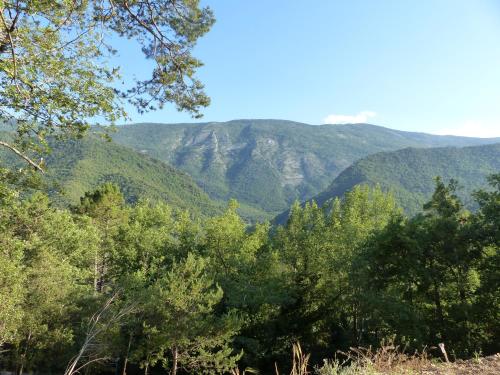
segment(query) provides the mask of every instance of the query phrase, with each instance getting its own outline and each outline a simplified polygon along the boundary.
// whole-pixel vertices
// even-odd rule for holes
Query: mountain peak
[[[440,136],[422,133],[400,131],[372,124],[312,125],[287,120],[267,119],[240,119],[223,122],[209,122],[185,124],[137,124],[120,127],[113,137],[117,142],[148,154],[153,157],[171,164],[192,176],[212,198],[224,200],[235,198],[245,205],[261,213],[256,216],[269,218],[285,209],[296,199],[306,200],[321,192],[346,168],[359,159],[371,154],[383,151],[392,151],[407,147],[469,146],[495,142],[491,140],[461,137]]]

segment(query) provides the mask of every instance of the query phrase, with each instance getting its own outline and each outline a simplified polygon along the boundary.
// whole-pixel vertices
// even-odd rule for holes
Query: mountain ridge
[[[49,141],[51,152],[45,156],[46,173],[42,176],[47,191],[56,205],[64,207],[77,204],[85,192],[93,190],[104,183],[111,182],[118,185],[128,203],[134,203],[142,199],[148,199],[152,201],[164,201],[177,208],[186,209],[196,215],[211,215],[223,212],[224,203],[211,200],[189,175],[163,162],[141,154],[131,149],[113,142],[108,142],[93,134],[89,134],[86,138],[77,140]],[[23,166],[20,161],[4,150],[0,150],[0,161],[8,165],[16,165]]]
[[[500,142],[500,138],[492,139],[434,135],[424,133],[400,131],[370,124],[312,125],[287,120],[265,119],[258,120],[243,119],[224,122],[180,123],[175,124],[147,123],[120,125],[112,136],[116,142],[163,161],[189,174],[215,200],[226,200],[233,198],[261,212],[263,217],[271,218],[286,209],[295,200],[307,200],[327,188],[336,176],[358,159],[380,151],[391,151],[407,147],[465,146]]]
[[[494,142],[500,142],[500,137],[477,137],[447,134],[436,134],[411,130],[403,130],[392,128],[382,125],[367,123],[353,123],[331,124],[314,124],[291,120],[265,118],[259,119],[243,119],[235,119],[224,121],[189,122],[174,123],[152,122],[138,122],[116,125],[117,129],[129,127],[149,125],[154,126],[192,126],[225,125],[245,123],[250,125],[259,123],[263,125],[272,126],[276,124],[281,125],[287,124],[291,125],[306,126],[318,128],[324,127],[327,128],[338,128],[340,131],[342,128],[359,127],[372,128],[399,133],[434,137],[447,138],[461,140],[484,140]]]
[[[421,211],[423,203],[431,197],[434,187],[434,178],[439,176],[446,181],[453,179],[457,180],[459,185],[458,194],[468,208],[474,208],[470,198],[471,193],[475,190],[486,187],[486,179],[489,174],[500,172],[500,143],[491,144],[465,147],[441,147],[424,149],[411,147],[389,152],[381,152],[370,155],[357,161],[347,168],[333,180],[329,187],[308,201],[314,201],[320,206],[352,189],[355,185],[364,184],[372,186],[379,185],[384,191],[391,191],[409,216]],[[288,209],[276,217],[274,221],[278,223],[283,223],[288,215]]]

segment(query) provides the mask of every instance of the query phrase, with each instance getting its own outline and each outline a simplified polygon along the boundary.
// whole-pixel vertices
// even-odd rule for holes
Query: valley
[[[223,123],[178,124],[139,124],[119,126],[112,138],[118,143],[159,160],[166,162],[190,175],[212,199],[226,201],[231,198],[237,199],[241,204],[254,210],[243,214],[252,221],[270,219],[288,208],[295,200],[304,201],[313,197],[325,190],[342,171],[359,159],[381,151],[391,151],[409,147],[427,148],[448,146],[461,147],[500,142],[500,139],[489,139],[434,135],[399,131],[369,124],[333,125],[316,126],[282,120],[236,120]]]

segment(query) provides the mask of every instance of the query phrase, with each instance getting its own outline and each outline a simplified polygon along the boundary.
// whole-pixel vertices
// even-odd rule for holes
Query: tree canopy
[[[17,134],[13,140],[0,139],[0,145],[14,152],[36,169],[43,170],[43,163],[34,159],[29,152],[44,149],[48,136],[82,136],[92,123],[112,124],[126,116],[123,107],[124,101],[129,101],[141,112],[160,108],[167,103],[174,103],[178,109],[187,111],[199,118],[201,108],[210,103],[195,73],[201,62],[192,55],[192,49],[198,39],[208,31],[214,22],[213,12],[207,7],[201,8],[198,0],[120,0],[90,1],[86,0],[36,1],[2,0],[0,4],[0,118],[2,122],[15,128]],[[110,65],[109,58],[115,51],[113,44],[117,37],[129,38],[143,51],[145,58],[155,62],[150,78],[121,86],[116,83],[120,76],[120,69]]]
[[[490,189],[474,193],[479,209],[468,213],[456,193],[457,184],[436,180],[435,192],[419,216],[406,218],[392,196],[375,187],[359,186],[326,206],[294,204],[286,224],[273,228],[264,223],[248,228],[237,213],[237,202],[231,202],[223,214],[207,218],[196,217],[167,204],[144,201],[127,206],[118,187],[108,183],[86,194],[72,210],[55,208],[44,194],[22,197],[5,185],[0,190],[0,368],[13,369],[19,374],[33,370],[69,374],[82,367],[97,372],[195,374],[218,374],[249,366],[272,374],[276,362],[282,370],[289,366],[289,350],[297,341],[310,354],[311,363],[319,366],[324,359],[353,347],[379,345],[388,339],[412,351],[443,343],[456,358],[498,352],[499,332],[499,175],[492,175]]]

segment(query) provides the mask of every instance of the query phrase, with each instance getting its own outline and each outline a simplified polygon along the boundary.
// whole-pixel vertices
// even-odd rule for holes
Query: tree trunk
[[[124,360],[123,368],[122,373],[122,375],[126,375],[126,370],[128,362],[129,353],[131,345],[132,338],[132,334],[130,334],[129,339],[127,350]]]
[[[24,352],[23,353],[21,356],[21,361],[20,366],[18,370],[18,375],[22,375],[23,373],[27,355],[28,349],[32,335],[30,330],[27,338]]]
[[[438,284],[436,280],[433,281],[434,287],[434,301],[436,308],[437,318],[439,322],[440,326],[443,331],[445,330],[444,323],[444,317],[439,288]],[[443,332],[441,332],[442,334],[442,339],[444,340],[445,338]]]
[[[177,347],[175,347],[172,349],[173,361],[172,366],[171,375],[175,375],[177,374],[178,360],[178,351]]]
[[[469,347],[471,344],[471,331],[469,327],[469,314],[467,302],[466,284],[467,274],[467,270],[460,270],[457,272],[459,276],[457,281],[459,292],[459,297],[461,302],[463,315],[463,322],[464,330],[466,333],[466,342]]]
[[[96,250],[94,261],[94,291],[97,292],[98,292],[98,250]]]

